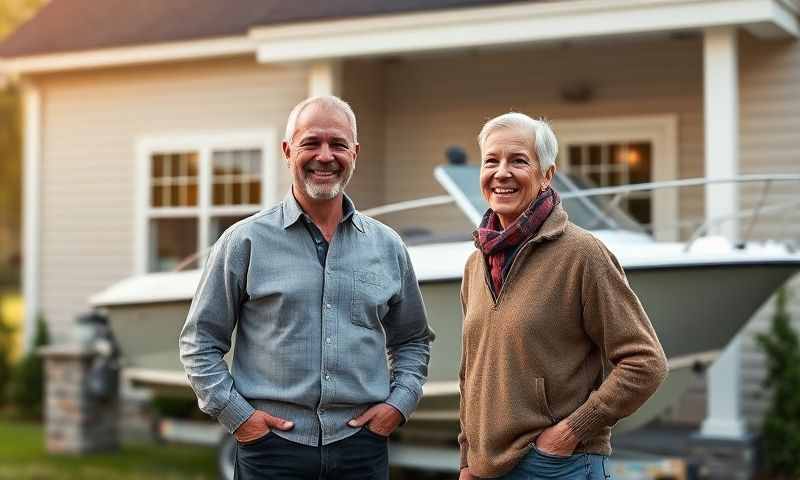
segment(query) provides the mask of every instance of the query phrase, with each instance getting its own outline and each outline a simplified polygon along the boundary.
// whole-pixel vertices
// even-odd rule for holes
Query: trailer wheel
[[[219,477],[222,480],[234,480],[234,468],[236,449],[236,443],[235,439],[232,435],[224,434],[218,446],[217,453],[217,462]]]

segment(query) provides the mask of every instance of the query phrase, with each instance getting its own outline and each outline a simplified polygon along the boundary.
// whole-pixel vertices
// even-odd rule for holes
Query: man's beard
[[[340,194],[349,183],[355,170],[352,164],[341,173],[340,180],[334,183],[317,183],[312,180],[313,173],[308,171],[304,170],[303,184],[306,192],[310,197],[316,200],[329,200],[334,198]],[[321,166],[317,163],[313,163],[307,166],[313,170],[324,171],[332,171],[321,168],[313,168]]]

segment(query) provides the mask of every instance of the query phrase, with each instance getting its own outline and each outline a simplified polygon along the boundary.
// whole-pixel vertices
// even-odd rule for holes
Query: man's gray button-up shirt
[[[407,420],[419,401],[426,376],[432,338],[419,288],[406,248],[395,231],[355,211],[349,198],[344,197],[344,215],[330,243],[324,264],[318,260],[317,245],[301,220],[304,214],[290,191],[280,204],[237,223],[222,235],[209,257],[180,338],[181,359],[203,411],[216,418],[232,433],[257,409],[294,422],[294,429],[276,434],[304,445],[330,444],[356,432],[346,423],[375,403],[385,402],[397,408]],[[222,358],[229,350],[234,327],[236,346],[230,371]]]

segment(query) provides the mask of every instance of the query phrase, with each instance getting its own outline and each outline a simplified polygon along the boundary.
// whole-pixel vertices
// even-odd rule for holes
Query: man
[[[420,398],[427,371],[432,336],[409,255],[398,235],[387,227],[358,213],[344,191],[354,171],[359,149],[355,116],[348,104],[336,97],[312,97],[295,106],[289,117],[282,149],[292,176],[292,188],[280,204],[236,224],[222,235],[211,253],[180,338],[181,359],[202,410],[220,421],[237,439],[236,478],[359,479],[388,478],[387,437],[413,412]],[[222,358],[230,348],[234,326],[237,340],[230,373]]]

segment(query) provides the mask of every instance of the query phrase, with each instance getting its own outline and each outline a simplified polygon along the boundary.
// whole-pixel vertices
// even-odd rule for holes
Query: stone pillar
[[[91,393],[89,387],[89,373],[99,352],[80,345],[56,345],[42,348],[40,352],[45,361],[46,400],[45,405],[46,429],[46,450],[51,453],[79,454],[103,451],[112,451],[119,448],[118,418],[119,414],[119,398],[117,390],[104,397],[100,397]]]

